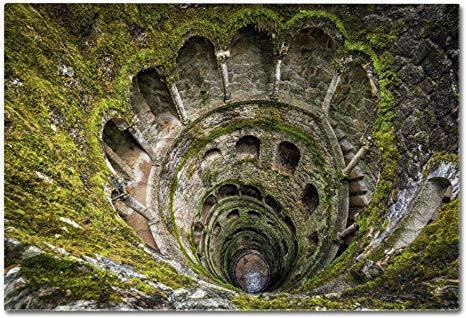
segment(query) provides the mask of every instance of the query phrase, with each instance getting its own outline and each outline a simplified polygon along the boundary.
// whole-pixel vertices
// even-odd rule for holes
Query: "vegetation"
[[[62,248],[75,257],[98,254],[117,262],[130,265],[149,278],[174,288],[192,286],[195,282],[170,267],[153,260],[141,247],[142,241],[111,207],[104,191],[109,176],[100,142],[103,116],[114,112],[129,123],[133,119],[129,100],[132,77],[142,69],[156,67],[168,75],[167,82],[177,80],[176,56],[187,37],[198,35],[208,38],[217,49],[226,49],[240,28],[252,24],[273,34],[274,47],[279,47],[282,40],[313,21],[325,21],[341,34],[345,52],[361,53],[369,58],[379,81],[378,115],[372,132],[381,154],[381,174],[370,205],[359,220],[359,233],[353,244],[327,269],[303,284],[296,292],[307,292],[327,281],[361,265],[353,263],[354,256],[368,245],[371,230],[384,225],[381,215],[386,209],[389,197],[396,185],[396,169],[400,158],[393,122],[395,114],[395,89],[399,81],[393,69],[394,56],[382,50],[396,39],[400,25],[396,23],[388,33],[383,29],[357,32],[357,26],[341,18],[326,6],[299,6],[296,10],[279,6],[243,5],[204,6],[185,9],[172,5],[6,4],[5,12],[5,236],[14,238],[26,245],[34,245],[49,251],[47,243]],[[458,217],[459,201],[446,205],[437,222],[430,224],[413,246],[393,260],[382,277],[346,293],[349,300],[317,298],[299,299],[285,294],[270,298],[240,295],[234,301],[242,309],[305,309],[320,306],[330,308],[344,308],[356,302],[371,308],[439,308],[443,303],[430,292],[421,288],[440,285],[435,277],[444,277],[446,281],[458,278]],[[109,301],[118,300],[118,294],[106,292],[111,286],[127,286],[131,284],[148,293],[157,292],[141,281],[121,283],[118,278],[93,267],[44,254],[21,262],[21,269],[35,291],[42,286],[54,286],[70,291],[72,299],[94,299],[105,296]],[[272,118],[219,127],[198,141],[178,165],[178,170],[209,141],[227,132],[250,125],[284,132],[306,143],[323,167],[323,160],[314,141],[303,132]],[[411,289],[420,295],[420,299],[377,299],[382,293],[389,295],[398,286],[408,287],[412,283]],[[59,217],[66,217],[78,223],[81,228],[74,228],[61,221]],[[171,184],[171,201],[178,182],[175,176]],[[202,268],[193,264],[198,273],[207,274]],[[442,154],[438,157],[451,158],[452,154]],[[442,269],[441,273],[435,274],[432,269]]]
[[[100,302],[109,302],[121,300],[121,295],[117,292],[117,287],[125,289],[135,288],[145,293],[152,295],[158,294],[159,297],[166,298],[166,296],[147,284],[142,282],[140,278],[133,278],[125,282],[123,282],[114,274],[107,271],[95,268],[71,258],[59,258],[47,253],[43,253],[36,256],[29,258],[22,262],[20,272],[24,277],[28,279],[28,287],[33,291],[44,290],[48,288],[57,288],[61,290],[61,293],[51,294],[47,297],[54,297],[61,298],[65,295],[66,300],[96,300]],[[55,299],[60,303],[65,299]]]

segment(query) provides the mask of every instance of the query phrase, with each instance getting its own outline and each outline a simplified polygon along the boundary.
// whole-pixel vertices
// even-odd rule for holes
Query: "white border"
[[[360,0],[356,2],[351,2],[342,0],[326,1],[322,2],[318,1],[289,1],[258,0],[254,1],[239,1],[233,3],[256,4],[280,3],[301,4],[461,4],[461,1],[443,1],[439,0],[435,1],[410,1],[396,0],[388,1],[382,0],[376,1]],[[94,3],[92,4],[104,3],[204,3],[221,4],[232,3],[232,1],[215,0],[205,1],[152,1],[144,0],[123,2],[111,0],[103,0],[99,1],[93,0],[82,1],[76,0],[61,1],[57,2],[53,1],[31,1],[19,0],[13,1],[7,0],[3,3]],[[4,84],[0,85],[0,94],[2,107],[0,113],[0,167],[2,174],[0,185],[1,198],[0,202],[3,212],[4,202],[4,112]],[[459,79],[460,97],[460,109],[463,104],[465,91],[462,84],[464,77],[462,72],[465,58],[463,52],[463,44],[465,39],[462,6],[460,9],[460,75]],[[1,30],[0,39],[0,75],[4,80],[4,4],[0,5],[0,26]],[[187,313],[177,312],[152,312],[144,313],[136,312],[124,313],[131,316],[136,315],[172,315],[176,316],[195,315],[198,313],[191,312]],[[338,313],[332,312],[328,313],[304,312],[290,314],[299,316],[328,314],[332,315],[343,315],[358,316],[362,314],[358,312],[344,313]],[[75,317],[89,317],[89,315],[109,316],[123,313],[115,312],[107,312],[97,313],[81,312],[71,314]],[[466,141],[463,135],[464,128],[463,119],[463,111],[460,110],[460,148],[464,149]],[[464,272],[464,259],[459,263],[461,264],[460,281],[460,308],[462,309],[464,293],[463,283],[461,279]],[[287,315],[282,312],[271,312],[251,313],[249,312],[245,314],[251,317],[256,317],[266,315]],[[413,313],[393,313],[398,316],[411,314],[432,317],[443,313],[433,313],[415,312]],[[43,317],[51,314],[56,317],[65,317],[67,313],[34,312],[36,316]],[[15,313],[3,312],[6,316],[25,317],[31,314],[27,312]],[[460,165],[462,180],[464,179],[464,173],[462,168],[465,166],[466,160],[463,156],[463,150],[460,154],[461,163]],[[363,315],[369,315],[388,316],[392,313],[378,313],[370,312]],[[3,288],[0,288],[0,305],[3,311],[4,298],[3,300]],[[464,243],[460,240],[460,255],[464,255]],[[2,212],[1,233],[3,242],[4,231],[3,214]],[[465,238],[465,228],[462,224],[461,229],[461,239]],[[213,315],[219,314],[219,312],[199,312],[200,315],[208,314]],[[465,201],[461,199],[461,211],[465,210],[466,205]],[[225,313],[232,316],[241,315],[244,313],[236,312],[234,313]],[[3,269],[4,260],[2,256],[0,263]],[[448,314],[458,316],[461,312],[450,313]]]

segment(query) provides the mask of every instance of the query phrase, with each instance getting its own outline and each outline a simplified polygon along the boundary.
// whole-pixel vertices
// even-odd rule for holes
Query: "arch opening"
[[[215,49],[213,44],[206,38],[198,36],[193,36],[185,41],[184,45],[180,49],[176,61],[180,75],[180,79],[176,81],[177,88],[184,102],[188,116],[192,115],[210,102],[223,99],[222,82],[215,55]]]
[[[209,195],[204,201],[203,205],[201,209],[201,216],[202,220],[206,220],[212,207],[217,203],[217,198],[213,195]]]
[[[243,195],[248,196],[254,198],[258,200],[262,200],[262,196],[260,190],[257,188],[253,186],[249,185],[242,185],[240,188],[240,193]]]
[[[260,292],[266,288],[269,281],[270,275],[269,266],[259,252],[255,250],[251,250],[244,253],[238,257],[233,267],[234,274],[232,279],[235,284],[248,293],[255,294]]]
[[[217,196],[219,200],[229,197],[238,195],[239,193],[237,186],[232,184],[226,184],[219,187],[219,189],[217,191]]]
[[[307,184],[303,194],[302,201],[305,207],[306,213],[307,216],[311,216],[317,208],[319,205],[319,195],[315,186],[311,184]]]
[[[231,56],[228,60],[228,70],[230,81],[230,88],[233,96],[243,94],[266,94],[272,91],[274,71],[273,67],[274,56],[274,52],[270,34],[259,30],[256,26],[248,25],[240,30],[233,40],[230,48]],[[246,81],[247,85],[243,85]]]
[[[278,149],[276,155],[274,164],[272,168],[277,171],[283,174],[288,175],[293,175],[299,163],[301,156],[299,149],[297,146],[290,142],[284,141],[279,144]]]
[[[250,136],[244,136],[239,139],[236,143],[236,150],[237,158],[238,160],[253,159],[257,159],[259,158],[260,148],[260,141],[257,137],[248,135]]]
[[[229,220],[234,220],[239,218],[239,213],[238,209],[233,209],[235,210],[230,211],[227,215],[226,219]]]

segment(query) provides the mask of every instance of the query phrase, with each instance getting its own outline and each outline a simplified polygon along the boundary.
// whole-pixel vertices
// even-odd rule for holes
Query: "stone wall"
[[[341,5],[88,5],[13,4],[5,6],[5,235],[8,243],[6,301],[8,309],[223,309],[244,308],[341,309],[458,308],[458,208],[459,204],[458,125],[458,6],[438,5]],[[121,128],[133,137],[145,152],[143,185],[134,183],[135,163],[120,152],[122,169],[110,169],[119,159],[108,165],[102,132],[109,119],[125,123]],[[249,297],[233,287],[245,287],[233,278],[243,257],[264,261],[274,288],[262,297]],[[212,204],[215,214],[202,216],[202,206],[207,195],[225,196],[219,189],[226,184],[238,186],[239,193]],[[248,134],[260,139],[259,149],[239,158],[236,142]],[[227,217],[241,199],[246,185],[259,189],[262,197]],[[134,190],[118,202],[116,176],[133,182]],[[301,156],[280,160],[280,142],[293,142]],[[312,183],[320,200],[311,216],[307,215],[315,201],[302,199]],[[133,214],[149,222],[142,228],[121,218]],[[342,169],[362,156],[348,175]],[[141,239],[161,251],[154,252],[143,245]],[[148,226],[156,244],[148,243]],[[212,221],[198,225],[204,218]],[[291,275],[280,276],[280,270]]]
[[[179,70],[180,79],[176,83],[186,108],[188,117],[195,117],[196,113],[201,107],[206,106],[210,103],[223,100],[223,87],[221,75],[218,67],[213,45],[207,39],[203,38],[194,37],[187,40],[183,47],[179,51],[177,59],[177,63]]]
[[[233,97],[244,94],[247,94],[259,96],[270,95],[272,91],[273,78],[275,61],[274,53],[270,36],[266,33],[255,30],[254,25],[241,30],[232,41],[230,51],[231,55],[227,63],[231,85],[230,90]]]
[[[322,105],[330,82],[334,73],[332,63],[335,57],[335,44],[331,38],[320,29],[309,28],[303,30],[292,38],[287,40],[287,44],[289,48],[288,54],[284,57],[283,62],[282,81],[280,85],[280,92],[288,93],[291,99],[296,99],[305,101],[309,104],[318,107]]]

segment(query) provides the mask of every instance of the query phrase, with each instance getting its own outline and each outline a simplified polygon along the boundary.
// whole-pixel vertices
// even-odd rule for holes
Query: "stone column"
[[[117,167],[116,168],[120,170],[122,173],[124,178],[130,180],[134,179],[134,174],[132,168],[117,154],[106,144],[104,144],[104,150],[108,157],[115,163]]]
[[[220,51],[216,53],[216,57],[218,62],[220,63],[220,67],[222,72],[222,76],[224,93],[224,99],[225,101],[230,99],[231,97],[229,89],[229,84],[228,71],[226,62],[229,57],[230,57],[230,53],[227,49],[227,51]]]
[[[278,97],[280,81],[281,81],[281,67],[283,58],[285,57],[288,51],[288,47],[283,44],[282,45],[278,53],[278,57],[275,70],[275,78],[273,88],[272,97],[273,99],[277,99]]]
[[[146,207],[130,195],[126,193],[126,194],[122,195],[121,200],[123,202],[129,207],[136,211],[136,212],[140,214],[148,220],[151,221],[154,219],[154,213],[150,207]]]
[[[348,178],[351,172],[358,163],[369,149],[369,144],[365,144],[360,148],[356,154],[351,160],[348,164],[342,171],[343,176],[346,178]]]
[[[339,72],[335,73],[328,88],[327,92],[322,105],[323,110],[324,114],[328,114],[333,96],[339,83],[341,76],[342,75]]]
[[[337,240],[343,241],[341,240],[343,240],[347,237],[351,235],[356,232],[359,228],[359,225],[356,223],[354,223],[347,228],[341,232],[340,231],[337,235]]]
[[[112,201],[120,200],[126,205],[144,217],[149,221],[153,220],[155,217],[155,213],[150,207],[146,207],[129,194],[127,190],[125,181],[121,179],[118,175],[114,175],[110,177],[114,190],[112,193]]]
[[[375,76],[372,68],[371,63],[368,63],[363,66],[363,67],[365,70],[371,86],[371,93],[373,97],[377,97],[378,95],[378,87],[377,80]]]
[[[157,163],[158,161],[157,156],[149,143],[145,138],[142,133],[139,129],[134,123],[132,126],[128,128],[128,130],[131,134],[133,136],[144,151],[149,157],[153,163]]]
[[[188,120],[184,106],[183,102],[179,93],[177,87],[175,83],[172,83],[170,87],[170,93],[178,115],[182,124],[185,125],[187,124]]]

